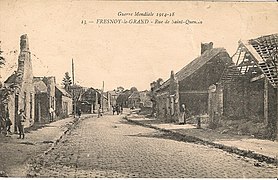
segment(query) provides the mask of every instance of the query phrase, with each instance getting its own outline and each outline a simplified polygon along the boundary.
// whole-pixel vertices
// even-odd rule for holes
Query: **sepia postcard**
[[[262,178],[277,179],[278,174],[278,3],[274,1],[241,2],[237,1],[137,1],[39,0],[0,0],[0,177],[20,178]]]

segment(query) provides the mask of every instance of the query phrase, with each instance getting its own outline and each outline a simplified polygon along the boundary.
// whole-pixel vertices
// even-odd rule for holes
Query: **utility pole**
[[[103,98],[104,86],[104,81],[103,81],[101,93],[101,104],[102,112],[104,112],[103,102]]]
[[[73,84],[72,88],[73,92],[73,99],[74,113],[74,117],[76,117],[76,105],[75,90],[75,81],[74,66],[74,62],[72,57],[72,74]]]

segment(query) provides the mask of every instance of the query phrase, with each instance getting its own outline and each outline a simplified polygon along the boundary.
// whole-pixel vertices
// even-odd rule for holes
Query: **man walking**
[[[24,114],[24,110],[22,109],[20,109],[18,116],[18,123],[17,121],[19,131],[19,135],[18,139],[20,139],[22,137],[23,140],[25,138],[24,129],[24,123],[26,119],[25,115]]]

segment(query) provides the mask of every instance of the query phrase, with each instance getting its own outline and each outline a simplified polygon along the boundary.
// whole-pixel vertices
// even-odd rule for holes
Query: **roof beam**
[[[265,77],[265,76],[266,75],[262,74],[261,75],[251,78],[250,82],[253,82],[261,79]]]
[[[209,92],[207,91],[200,91],[196,90],[192,90],[190,91],[181,91],[178,93],[183,94],[206,94]]]

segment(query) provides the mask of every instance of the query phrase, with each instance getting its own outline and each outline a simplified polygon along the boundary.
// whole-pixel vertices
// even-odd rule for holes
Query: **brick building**
[[[185,104],[187,108],[191,115],[198,115],[208,113],[208,101],[209,95],[208,90],[210,85],[214,84],[219,81],[224,70],[226,66],[231,64],[232,60],[227,52],[224,48],[213,48],[213,43],[201,43],[201,55],[195,59],[190,63],[179,71],[175,75],[173,71],[172,71],[169,79],[160,86],[154,90],[156,105],[156,113],[158,118],[173,122],[177,121],[180,110],[180,105]]]

